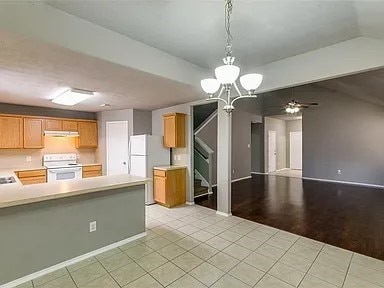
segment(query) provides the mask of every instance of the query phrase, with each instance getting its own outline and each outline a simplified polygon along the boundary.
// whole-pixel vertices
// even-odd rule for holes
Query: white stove
[[[48,154],[44,155],[43,160],[43,164],[47,169],[47,181],[52,182],[60,180],[77,179],[82,179],[82,165],[77,163],[77,159],[76,154],[70,153],[72,154]]]

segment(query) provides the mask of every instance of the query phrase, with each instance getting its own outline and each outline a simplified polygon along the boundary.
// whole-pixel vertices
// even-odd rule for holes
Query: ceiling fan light
[[[206,92],[208,94],[213,94],[217,92],[220,87],[220,83],[217,79],[211,78],[207,78],[209,79],[205,79],[201,80],[201,86],[205,93]]]
[[[293,112],[296,113],[298,113],[300,111],[299,107],[295,107],[294,109],[293,107]]]
[[[248,91],[255,90],[260,86],[262,82],[263,76],[262,74],[252,73],[248,74],[247,74],[240,77],[240,82],[243,88],[247,90]]]
[[[239,76],[240,72],[240,68],[238,66],[232,65],[224,65],[217,67],[215,70],[215,75],[218,81],[222,84],[232,84],[236,81]]]

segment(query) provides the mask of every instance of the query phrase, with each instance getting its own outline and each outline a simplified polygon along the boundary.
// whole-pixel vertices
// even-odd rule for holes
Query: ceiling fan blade
[[[314,102],[312,103],[297,103],[300,105],[312,106],[316,106],[320,104]]]

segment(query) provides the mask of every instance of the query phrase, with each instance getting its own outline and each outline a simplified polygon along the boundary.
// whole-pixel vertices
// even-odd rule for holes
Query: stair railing
[[[214,151],[201,139],[195,135],[194,140],[194,151],[195,165],[195,169],[200,175],[208,184],[208,195],[213,193],[212,189],[213,181],[213,155]]]

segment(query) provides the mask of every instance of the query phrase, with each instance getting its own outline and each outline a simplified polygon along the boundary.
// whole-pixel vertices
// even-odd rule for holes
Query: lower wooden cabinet
[[[33,184],[46,183],[47,181],[47,174],[46,169],[37,169],[35,170],[25,170],[15,171],[16,174],[19,179],[22,183],[24,185],[29,185]]]
[[[94,164],[96,165],[87,165],[83,166],[82,171],[82,177],[85,178],[95,177],[102,176],[102,165],[98,164]]]
[[[169,170],[155,169],[153,170],[154,176],[153,184],[154,186],[154,200],[158,203],[167,207],[172,207],[180,205],[185,204],[186,200],[186,168],[174,168]]]

